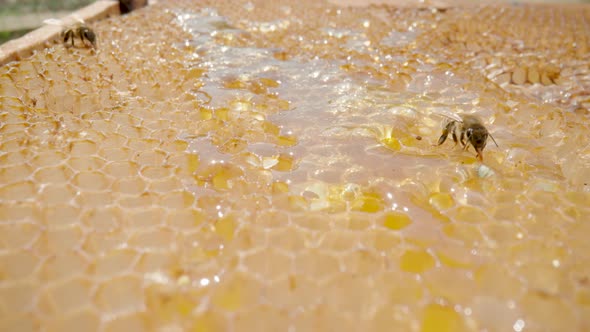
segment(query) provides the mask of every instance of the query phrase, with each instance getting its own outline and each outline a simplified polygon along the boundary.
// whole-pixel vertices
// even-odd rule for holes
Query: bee
[[[89,42],[92,47],[96,49],[96,35],[93,30],[83,23],[80,22],[66,28],[62,31],[61,36],[65,45],[67,46],[69,41],[71,41],[71,47],[75,46],[75,39],[77,38],[81,41],[84,46],[88,46],[87,42]]]
[[[89,27],[86,24],[83,19],[77,17],[73,17],[77,22],[70,25],[66,25],[62,20],[58,19],[49,19],[44,21],[45,24],[61,26],[63,29],[60,35],[63,42],[66,47],[72,47],[76,46],[75,40],[78,39],[82,42],[83,46],[87,47],[90,43],[91,48],[96,48],[96,42],[97,40],[95,32]]]
[[[473,146],[477,154],[476,156],[478,160],[483,161],[483,151],[486,145],[488,137],[492,139],[495,145],[498,146],[495,140],[485,127],[479,118],[473,115],[464,115],[458,116],[449,117],[449,120],[444,127],[443,132],[438,141],[438,146],[444,143],[450,132],[456,145],[459,141],[466,151],[470,145]],[[459,139],[456,137],[459,133]]]

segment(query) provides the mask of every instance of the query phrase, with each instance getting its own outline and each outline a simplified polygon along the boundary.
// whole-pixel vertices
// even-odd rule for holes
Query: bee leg
[[[454,122],[449,122],[445,127],[443,130],[443,132],[438,141],[438,145],[440,145],[444,143],[447,138],[449,134],[449,132],[453,132],[453,134],[452,134],[455,141],[456,143],[456,136],[454,132]]]
[[[460,141],[462,145],[464,148],[465,150],[467,146],[467,145],[465,141],[465,133],[466,132],[462,131],[460,137]]]
[[[458,141],[457,136],[455,131],[453,131],[452,136],[454,143],[455,141],[455,147],[458,143]]]
[[[65,46],[68,47],[69,47],[68,44],[69,40],[72,36],[71,35],[71,31],[66,31],[63,36],[64,36],[63,41]]]
[[[448,134],[448,131],[445,129],[440,137],[438,141],[438,145],[440,145],[444,143],[447,138]]]

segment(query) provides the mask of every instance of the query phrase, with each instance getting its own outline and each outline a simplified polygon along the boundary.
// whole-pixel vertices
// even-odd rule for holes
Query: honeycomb
[[[590,138],[588,130],[590,99],[590,7],[523,5],[403,8],[391,6],[343,7],[320,1],[164,1],[128,15],[93,23],[99,42],[97,51],[54,44],[29,58],[0,67],[0,331],[589,331],[590,327]],[[481,164],[472,149],[465,151],[451,143],[435,146],[447,113],[478,114],[499,145],[488,144]]]

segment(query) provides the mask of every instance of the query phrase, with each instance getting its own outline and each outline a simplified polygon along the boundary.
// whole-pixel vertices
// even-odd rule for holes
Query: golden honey
[[[96,53],[55,43],[25,59],[0,67],[0,330],[5,331],[450,331],[585,331],[590,329],[590,241],[590,165],[588,154],[590,7],[517,5],[450,7],[341,6],[314,1],[180,1],[165,1],[133,13],[91,24],[100,42]],[[436,146],[447,113],[478,114],[500,146],[488,144],[481,164],[473,151],[449,144]]]

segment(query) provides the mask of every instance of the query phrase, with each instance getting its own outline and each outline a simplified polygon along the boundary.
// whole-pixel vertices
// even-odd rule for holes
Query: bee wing
[[[462,118],[458,115],[447,108],[433,108],[431,111],[432,114],[434,114],[459,122],[463,122]]]
[[[65,22],[60,19],[51,18],[43,21],[43,24],[57,26],[61,26],[61,27],[65,26]]]
[[[85,23],[84,19],[77,15],[78,14],[74,14],[73,13],[72,18],[79,23],[84,24],[85,24]]]

